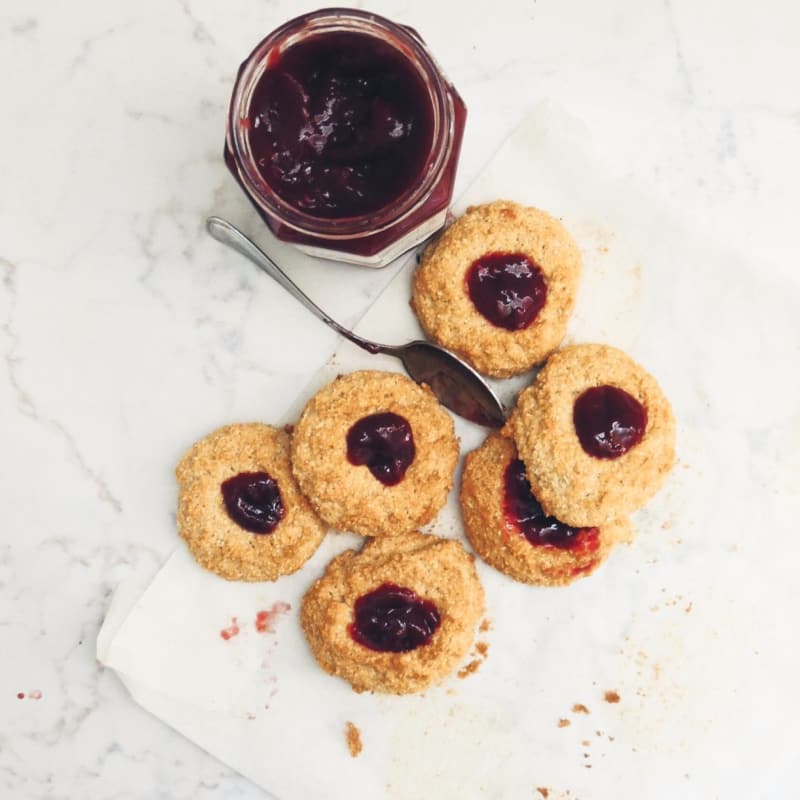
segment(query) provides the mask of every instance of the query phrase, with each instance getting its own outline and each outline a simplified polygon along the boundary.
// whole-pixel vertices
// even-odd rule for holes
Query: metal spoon
[[[289,292],[317,317],[350,341],[372,354],[381,353],[400,358],[409,376],[418,383],[428,385],[441,403],[455,413],[475,423],[489,427],[502,427],[506,421],[504,408],[493,391],[474,369],[451,352],[430,342],[418,340],[399,346],[385,345],[366,340],[340,325],[315,304],[255,243],[228,221],[212,215],[205,223],[211,236],[245,256]]]

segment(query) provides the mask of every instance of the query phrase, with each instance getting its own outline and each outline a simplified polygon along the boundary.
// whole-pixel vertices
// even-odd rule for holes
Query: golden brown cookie
[[[287,432],[259,423],[229,425],[216,430],[192,446],[176,467],[179,490],[177,521],[178,531],[201,566],[229,580],[271,581],[296,571],[317,549],[325,535],[325,528],[297,487],[290,465],[290,438]]]
[[[335,528],[369,536],[395,535],[410,531],[432,520],[444,504],[452,483],[459,450],[452,420],[430,392],[399,373],[360,371],[341,376],[326,386],[308,402],[294,431],[292,447],[292,466],[299,485],[322,519]]]
[[[421,691],[452,672],[471,647],[476,626],[483,612],[484,595],[472,558],[459,542],[414,532],[398,536],[369,540],[361,551],[348,550],[331,561],[322,577],[315,582],[304,597],[301,612],[302,626],[314,655],[324,670],[347,680],[357,692],[369,691],[402,694]]]
[[[481,372],[496,377],[507,377],[524,372],[545,359],[562,342],[575,302],[580,273],[580,251],[561,223],[543,211],[508,201],[496,201],[471,208],[445,231],[425,252],[413,278],[412,305],[426,334],[440,344],[463,355]]]
[[[671,406],[654,378],[622,351],[606,345],[584,344],[567,347],[552,356],[531,386],[522,392],[506,429],[515,441],[533,492],[546,512],[571,526],[601,525],[625,516],[643,505],[660,487],[675,461],[675,424]]]
[[[621,519],[600,527],[578,528],[566,526],[551,517],[547,517],[531,493],[523,465],[511,440],[499,434],[491,434],[479,448],[466,456],[460,495],[461,509],[466,533],[473,547],[481,558],[496,569],[524,583],[553,586],[568,584],[593,572],[606,558],[616,542],[630,539],[631,529],[628,519]]]

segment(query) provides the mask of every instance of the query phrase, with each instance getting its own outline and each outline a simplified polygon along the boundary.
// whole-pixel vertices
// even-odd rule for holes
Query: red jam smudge
[[[255,620],[255,628],[258,633],[274,633],[276,624],[280,617],[288,612],[291,608],[290,604],[282,601],[278,601],[272,605],[271,609],[258,611]]]
[[[393,486],[401,481],[415,456],[415,446],[411,426],[405,418],[392,412],[385,412],[370,415],[361,419],[350,428],[347,435],[347,456],[350,463],[356,466],[366,465],[374,477],[386,486]]]
[[[647,410],[638,400],[620,388],[609,385],[603,385],[585,390],[575,401],[573,411],[573,423],[582,448],[588,455],[601,459],[614,459],[620,457],[640,442],[645,432],[648,419]]]
[[[233,617],[231,621],[231,625],[228,627],[220,630],[220,636],[223,640],[227,641],[236,636],[240,633],[240,629],[237,618]]]
[[[434,603],[418,596],[413,590],[390,583],[385,583],[373,591],[356,599],[354,610],[354,620],[349,629],[351,637],[358,643],[370,649],[381,652],[408,652],[428,643],[440,624],[440,615]]]
[[[312,216],[333,219],[349,218],[373,213],[398,200],[420,178],[434,137],[431,105],[422,76],[399,49],[376,37],[361,33],[334,32],[304,40],[271,57],[253,93],[247,130],[254,161],[267,184],[288,204]]]
[[[265,472],[245,472],[237,475],[223,482],[221,488],[224,504],[229,517],[238,525],[251,533],[260,534],[272,533],[285,514],[285,509],[276,480]]]
[[[519,530],[526,539],[534,546],[549,546],[572,551],[578,556],[596,551],[599,546],[599,531],[596,527],[578,528],[566,525],[554,517],[546,515],[540,503],[532,493],[523,462],[519,459],[514,459],[507,466],[504,476],[504,513],[507,523]]]
[[[493,252],[482,256],[471,264],[466,276],[467,289],[473,304],[483,317],[495,326],[513,331],[525,329],[534,322],[545,303],[547,294],[547,286],[541,269],[524,254]]]

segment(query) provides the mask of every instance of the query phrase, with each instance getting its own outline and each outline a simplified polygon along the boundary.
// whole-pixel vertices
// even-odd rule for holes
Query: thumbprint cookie
[[[521,393],[507,427],[523,460],[532,491],[546,512],[570,526],[598,526],[623,517],[645,504],[661,487],[675,460],[675,423],[671,405],[654,378],[624,352],[607,345],[583,344],[567,347],[552,356],[531,385]]]
[[[545,359],[562,341],[575,303],[580,273],[580,251],[562,224],[545,212],[508,201],[495,202],[471,208],[455,222],[425,252],[413,278],[412,305],[423,328],[429,337],[445,347],[464,355],[477,370],[494,377],[507,377],[525,372]]]
[[[341,376],[323,388],[307,404],[295,428],[292,441],[292,467],[299,485],[321,518],[332,527],[366,536],[395,535],[410,531],[432,520],[444,504],[452,485],[458,453],[458,445],[451,417],[439,404],[432,393],[401,374],[375,371],[359,371]]]
[[[356,692],[368,691],[403,695],[423,690],[450,674],[469,651],[484,607],[484,595],[472,558],[459,542],[416,532],[370,540],[360,551],[349,550],[332,559],[323,576],[315,582],[304,597],[301,610],[302,627],[315,658],[325,671],[348,681]]]
[[[200,565],[228,580],[257,581],[273,581],[300,568],[317,549],[325,535],[325,528],[299,489],[292,473],[290,461],[290,437],[286,432],[260,423],[228,425],[215,431],[193,445],[177,465],[176,474],[179,485],[177,521],[179,533]]]

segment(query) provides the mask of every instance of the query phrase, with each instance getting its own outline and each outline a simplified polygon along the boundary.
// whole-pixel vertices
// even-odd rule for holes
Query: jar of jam
[[[451,197],[467,108],[415,30],[370,13],[347,9],[325,9],[291,20],[266,37],[240,67],[233,91],[227,123],[225,158],[228,167],[275,235],[312,255],[380,268],[442,227]]]

